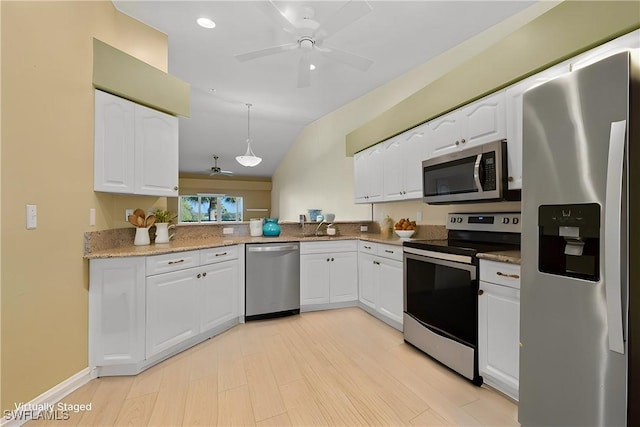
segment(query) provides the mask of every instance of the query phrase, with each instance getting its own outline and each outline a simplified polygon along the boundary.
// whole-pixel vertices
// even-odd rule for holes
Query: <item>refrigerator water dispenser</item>
[[[595,202],[590,204],[554,205],[540,205],[538,211],[539,244],[538,249],[538,263],[539,271],[546,273],[583,279],[598,282],[600,274],[600,226],[601,206]]]

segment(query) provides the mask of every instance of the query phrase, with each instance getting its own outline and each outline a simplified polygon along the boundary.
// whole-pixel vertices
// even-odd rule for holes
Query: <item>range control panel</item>
[[[500,232],[521,233],[521,212],[508,212],[506,213],[452,213],[448,214],[446,228],[450,230],[489,231],[492,232]]]

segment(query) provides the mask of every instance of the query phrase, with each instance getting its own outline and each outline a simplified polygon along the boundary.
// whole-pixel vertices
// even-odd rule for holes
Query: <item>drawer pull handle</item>
[[[184,262],[185,260],[183,259],[179,259],[181,260],[170,261],[169,260],[168,265],[178,264]]]
[[[215,257],[221,256],[223,256],[227,255],[227,252],[222,252],[224,253],[217,253],[216,252]]]
[[[370,246],[366,246],[365,244],[364,248],[367,249],[372,249],[372,247]]]
[[[376,261],[374,261],[372,262],[376,265],[380,265],[380,262]]]
[[[395,252],[391,250],[385,250],[386,253],[390,253],[392,254]]]
[[[516,279],[520,279],[520,276],[517,274],[513,274],[503,273],[499,271],[495,273],[497,274],[496,275],[504,277]]]

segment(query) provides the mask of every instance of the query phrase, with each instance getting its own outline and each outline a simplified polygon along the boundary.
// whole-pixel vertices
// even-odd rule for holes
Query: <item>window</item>
[[[178,221],[181,223],[210,223],[233,222],[243,221],[243,198],[238,196],[232,196],[217,194],[199,194],[197,195],[189,195],[179,196],[179,208]]]

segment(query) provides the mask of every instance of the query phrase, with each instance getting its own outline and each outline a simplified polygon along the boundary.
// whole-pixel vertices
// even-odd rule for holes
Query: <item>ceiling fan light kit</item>
[[[246,104],[248,109],[247,142],[247,150],[245,154],[240,156],[236,156],[236,161],[241,165],[247,167],[254,167],[258,165],[263,159],[255,155],[251,148],[250,141],[251,143],[250,132],[250,109],[253,104]]]

